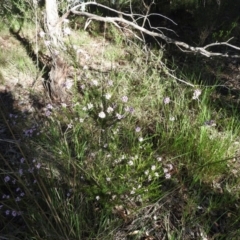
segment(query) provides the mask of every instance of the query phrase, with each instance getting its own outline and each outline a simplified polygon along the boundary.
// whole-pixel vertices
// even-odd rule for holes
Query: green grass
[[[13,153],[6,151],[9,147],[7,142],[3,141],[1,157],[1,209],[0,226],[1,236],[11,239],[107,239],[139,239],[150,236],[154,239],[203,239],[203,236],[213,239],[237,239],[239,232],[238,228],[239,222],[239,176],[236,157],[239,146],[239,125],[237,111],[230,114],[216,105],[213,100],[216,89],[212,87],[198,86],[194,88],[181,84],[153,67],[156,62],[163,59],[153,58],[146,62],[128,61],[128,68],[115,70],[104,75],[88,71],[88,75],[79,82],[75,79],[73,102],[66,107],[54,105],[43,110],[50,116],[44,116],[36,129],[31,137],[21,135],[23,123],[28,124],[18,112],[17,127],[7,113],[1,110],[0,126],[7,126],[6,133],[9,139],[19,133],[23,141],[13,145]],[[16,55],[16,64],[20,70],[27,67]],[[198,99],[193,99],[193,92],[198,89],[202,91]],[[137,48],[133,50],[144,60],[145,55]],[[77,85],[82,89],[81,94],[77,89]]]

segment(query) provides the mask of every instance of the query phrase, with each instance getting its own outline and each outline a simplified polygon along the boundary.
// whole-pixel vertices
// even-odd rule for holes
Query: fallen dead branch
[[[125,28],[127,26],[153,37],[159,37],[167,43],[176,45],[181,51],[185,52],[189,52],[202,55],[208,57],[218,56],[222,57],[233,58],[240,58],[240,55],[232,55],[227,52],[223,53],[219,52],[214,52],[207,50],[211,47],[218,46],[228,46],[228,47],[236,50],[240,50],[240,47],[230,44],[229,42],[232,38],[225,42],[220,42],[212,43],[202,47],[195,47],[188,44],[184,42],[173,39],[168,37],[162,33],[160,28],[154,28],[150,26],[150,30],[138,25],[137,20],[142,19],[149,21],[148,19],[149,15],[144,16],[139,14],[127,14],[108,7],[95,2],[88,2],[84,5],[95,5],[116,13],[121,17],[103,17],[87,12],[79,11],[76,9],[81,8],[82,4],[80,4],[72,8],[65,14],[60,19],[58,23],[61,22],[71,13],[78,15],[87,17],[88,19],[86,27],[90,24],[91,20],[101,21],[106,23],[110,23],[114,24],[117,28],[122,29],[120,24],[124,24]],[[165,18],[170,21],[174,23],[172,20],[160,14],[155,14]],[[130,21],[124,18],[124,16],[132,19]]]

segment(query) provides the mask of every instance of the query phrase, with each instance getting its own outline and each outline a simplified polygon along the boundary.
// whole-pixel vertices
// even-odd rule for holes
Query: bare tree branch
[[[88,2],[84,3],[85,6],[90,5],[96,5],[98,7],[105,8],[105,9],[123,16],[129,17],[133,19],[133,21],[137,21],[132,17],[139,17],[144,18],[145,16],[141,14],[136,14],[132,13],[128,14],[128,13],[121,12],[117,10],[106,6],[95,2]],[[171,19],[161,14],[157,13],[152,13],[146,16],[148,16],[152,15],[159,16],[169,21],[175,25],[177,25],[177,23],[176,23]],[[70,9],[69,12],[72,11],[74,11],[78,9],[79,8],[81,8],[82,4],[78,4],[80,5],[77,5]]]
[[[69,12],[89,18],[89,20],[93,20],[111,23],[120,29],[121,29],[120,22],[126,26],[130,26],[134,29],[153,37],[159,37],[167,43],[176,45],[181,51],[185,51],[203,55],[207,57],[219,56],[223,57],[236,58],[240,58],[240,55],[232,55],[228,53],[214,52],[206,50],[211,47],[218,46],[227,46],[233,49],[240,50],[240,47],[238,47],[228,43],[230,41],[224,42],[214,43],[201,47],[195,47],[188,44],[184,42],[173,39],[168,37],[162,33],[160,28],[154,28],[150,26],[150,30],[138,25],[137,20],[133,17],[137,17],[138,19],[143,18],[144,20],[150,16],[148,15],[144,16],[140,14],[129,14],[121,12],[103,5],[99,4],[95,2],[88,2],[84,5],[95,5],[106,9],[116,13],[122,16],[131,17],[132,21],[127,20],[122,17],[103,17],[90,13],[76,10],[81,7],[82,3],[72,8]],[[168,20],[175,24],[172,20],[160,14],[155,14],[162,17]],[[61,17],[61,22],[63,19]],[[63,15],[67,15],[67,13]]]

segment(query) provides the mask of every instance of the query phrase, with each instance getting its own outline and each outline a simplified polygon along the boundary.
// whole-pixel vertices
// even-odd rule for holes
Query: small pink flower
[[[121,114],[117,113],[116,112],[116,116],[120,121],[123,117]]]
[[[17,202],[21,201],[21,199],[22,198],[18,197],[14,200]]]
[[[49,109],[53,109],[53,106],[51,104],[47,104],[46,108]]]
[[[19,171],[18,171],[20,176],[24,175],[23,174],[23,169],[19,169]]]
[[[170,179],[171,177],[172,176],[168,173],[166,173],[165,176],[166,179]]]
[[[51,111],[47,110],[45,113],[45,114],[48,118],[51,114]]]
[[[13,218],[14,217],[17,216],[17,212],[13,210],[12,213]]]
[[[122,99],[122,100],[124,103],[128,102],[128,97],[127,96],[123,96]]]
[[[138,132],[142,131],[141,130],[141,128],[140,127],[136,127],[135,131]]]
[[[5,213],[7,215],[11,214],[10,213],[10,210],[6,210]]]
[[[41,165],[41,163],[37,163],[36,168],[39,169],[40,169]]]
[[[8,176],[7,175],[4,179],[5,183],[6,182],[10,181],[10,177]]]
[[[169,104],[170,102],[170,98],[169,97],[165,97],[164,100],[164,104]]]

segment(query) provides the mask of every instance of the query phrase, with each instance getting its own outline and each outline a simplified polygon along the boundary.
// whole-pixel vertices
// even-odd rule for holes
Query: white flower
[[[106,115],[103,111],[99,113],[98,116],[103,119],[104,117],[105,119]]]
[[[168,168],[163,168],[164,173],[168,173],[169,169],[168,171]]]
[[[141,137],[138,138],[139,142],[143,142],[143,138]]]
[[[111,107],[108,107],[107,109],[107,113],[110,113],[114,111],[115,110]]]
[[[112,181],[111,180],[111,178],[107,177],[106,180],[108,182]]]
[[[171,177],[172,176],[168,173],[166,173],[165,176],[166,179],[170,179]]]
[[[108,92],[105,96],[105,97],[108,101],[111,97],[111,94],[109,93]]]
[[[109,86],[113,86],[113,81],[111,80],[109,80],[108,83]]]
[[[87,107],[89,110],[93,108],[93,104],[91,103],[90,102],[87,106]]]
[[[97,202],[100,198],[99,196],[96,196],[96,197]]]
[[[149,170],[147,170],[143,172],[145,173],[143,174],[148,175],[149,174]]]
[[[131,166],[134,164],[132,160],[131,160],[127,163]]]
[[[156,166],[154,165],[152,165],[151,168],[152,171],[155,171],[156,170]]]
[[[92,80],[92,84],[95,86],[98,86],[99,84],[97,80]]]
[[[130,193],[131,195],[135,194],[135,191],[133,189]]]
[[[175,117],[170,117],[169,120],[171,121],[175,121]]]
[[[173,168],[173,165],[171,164],[167,164],[167,166],[170,172]]]
[[[114,136],[115,135],[118,134],[119,130],[120,129],[117,129],[113,131]]]
[[[199,97],[201,94],[201,90],[200,89],[196,89],[193,94],[192,100],[193,98],[194,100],[199,98]]]

